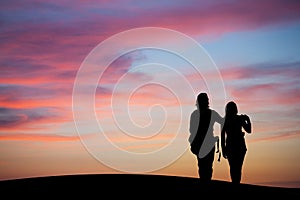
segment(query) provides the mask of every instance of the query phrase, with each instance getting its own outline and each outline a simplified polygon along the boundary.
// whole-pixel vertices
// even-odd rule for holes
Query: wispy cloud
[[[31,108],[25,108],[19,109],[11,108],[7,108],[1,107],[3,108],[0,108],[1,113],[0,116],[0,130],[5,130],[18,129],[22,128],[22,130],[25,130],[26,128],[30,128],[34,129],[34,127],[40,125],[40,128],[42,128],[41,125],[43,123],[48,124],[46,123],[62,122],[66,121],[62,114],[64,112],[61,112],[57,109],[49,107]]]
[[[221,70],[221,73],[226,85],[228,93],[230,93],[232,98],[242,103],[250,105],[255,101],[255,107],[260,106],[260,110],[264,106],[266,107],[275,105],[279,105],[294,106],[298,104],[300,99],[300,92],[299,88],[300,84],[298,77],[299,77],[299,70],[300,62],[289,62],[287,63],[263,63],[255,64],[248,66],[227,67]]]
[[[245,79],[266,78],[273,77],[276,79],[272,79],[268,80],[271,81],[275,82],[279,80],[281,82],[283,78],[287,78],[283,81],[298,80],[297,78],[300,76],[299,67],[300,69],[300,62],[270,62],[266,63],[258,63],[250,65],[244,66],[230,66],[221,69],[221,73],[223,78],[226,80],[242,79],[241,80]]]
[[[298,21],[300,18],[300,4],[296,1],[288,1],[276,0],[274,1],[265,0],[254,3],[253,1],[228,1],[205,3],[200,3],[197,1],[189,1],[185,2],[168,4],[163,8],[160,4],[140,3],[128,1],[123,2],[117,1],[113,4],[102,4],[98,2],[88,3],[79,1],[70,3],[65,1],[53,3],[46,3],[33,1],[29,1],[26,6],[14,1],[10,3],[1,3],[2,7],[2,24],[1,33],[2,39],[1,46],[6,54],[40,56],[38,57],[50,58],[46,55],[53,55],[52,59],[58,59],[61,61],[67,58],[78,61],[83,59],[86,54],[98,43],[115,33],[132,28],[144,26],[155,26],[175,29],[186,33],[219,35],[230,31],[249,30],[267,26]],[[13,15],[10,13],[18,13]]]
[[[259,137],[254,139],[253,137],[253,139],[249,139],[249,143],[263,142],[266,141],[276,141],[288,139],[296,137],[299,137],[300,135],[300,131],[288,131],[290,132],[285,132],[283,133],[270,136],[266,137]]]
[[[0,134],[0,141],[8,140],[11,141],[25,141],[44,142],[62,142],[75,141],[79,141],[81,137],[77,136],[65,136],[53,134]]]

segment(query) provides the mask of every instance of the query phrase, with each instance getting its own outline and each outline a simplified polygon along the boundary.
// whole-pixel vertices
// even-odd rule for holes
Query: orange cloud
[[[81,139],[77,136],[64,136],[52,134],[0,134],[0,141],[8,140],[11,141],[22,141],[47,142],[58,142],[73,141],[77,141]]]
[[[290,131],[292,132],[288,132],[281,134],[275,135],[267,137],[257,138],[253,139],[249,139],[249,142],[252,143],[267,141],[277,141],[291,138],[295,137],[299,137],[300,135],[300,131]]]

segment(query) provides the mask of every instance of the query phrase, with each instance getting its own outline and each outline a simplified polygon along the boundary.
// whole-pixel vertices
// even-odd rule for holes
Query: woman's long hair
[[[227,103],[225,110],[225,115],[226,117],[230,117],[235,116],[238,112],[237,106],[235,102],[231,101]]]

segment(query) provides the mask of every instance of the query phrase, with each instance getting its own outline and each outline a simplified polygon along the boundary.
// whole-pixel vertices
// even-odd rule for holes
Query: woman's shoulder
[[[240,114],[236,116],[240,119],[238,120],[244,121],[248,119],[246,118],[250,118],[245,114]]]

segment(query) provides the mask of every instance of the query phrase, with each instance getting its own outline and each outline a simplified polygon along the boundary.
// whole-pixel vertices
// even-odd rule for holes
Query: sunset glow
[[[0,180],[65,174],[142,173],[198,177],[196,159],[189,149],[189,116],[195,108],[196,95],[204,90],[209,93],[210,107],[224,117],[226,103],[231,100],[236,102],[240,113],[249,114],[253,124],[253,133],[245,136],[248,150],[245,159],[242,179],[243,183],[289,187],[300,187],[300,39],[300,2],[287,0],[237,1],[198,1],[194,0],[158,1],[82,1],[78,0],[50,2],[40,0],[0,2],[0,42]],[[224,158],[219,162],[215,157],[213,179],[230,181],[228,162]],[[106,66],[101,64],[110,61],[110,57],[137,45],[141,46],[116,58]],[[202,62],[198,71],[190,60]],[[178,49],[178,53],[155,47]],[[216,125],[214,134],[220,137],[220,130]],[[148,27],[153,27],[153,32],[143,31]],[[146,47],[139,44],[151,44],[153,48]],[[201,46],[203,55],[198,54]],[[205,61],[206,55],[212,62]],[[131,37],[121,40],[127,34]],[[184,39],[192,44],[187,45]],[[199,48],[193,45],[198,42]]]

